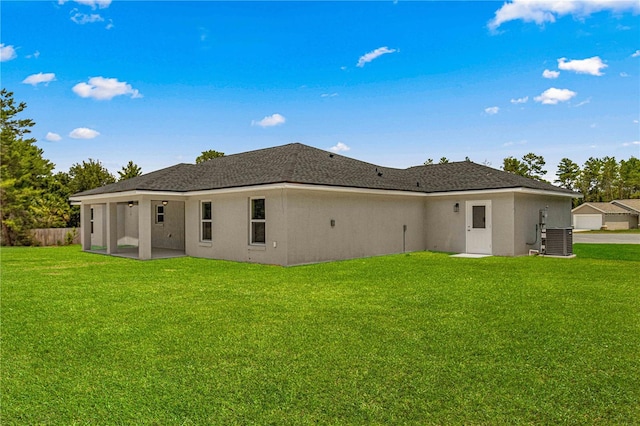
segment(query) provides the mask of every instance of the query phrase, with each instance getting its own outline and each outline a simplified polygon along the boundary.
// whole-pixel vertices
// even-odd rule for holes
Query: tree
[[[544,181],[543,176],[547,171],[542,169],[545,164],[544,158],[533,153],[528,153],[522,157],[522,161],[510,156],[504,159],[503,160],[503,170],[514,174],[541,181]]]
[[[602,160],[596,158],[590,157],[583,165],[579,178],[578,185],[584,197],[584,202],[595,202],[602,201],[600,188],[599,187],[600,176],[602,168]]]
[[[598,185],[603,195],[603,201],[608,202],[618,198],[619,168],[618,164],[614,157],[607,157],[602,158],[602,167]]]
[[[580,169],[579,165],[568,158],[562,158],[558,166],[558,169],[555,175],[559,178],[553,181],[557,183],[560,187],[572,190],[577,187],[578,181],[580,174]]]
[[[503,170],[507,172],[522,176],[526,175],[525,165],[519,160],[511,156],[503,159]]]
[[[529,153],[524,155],[522,159],[523,163],[525,166],[526,172],[525,176],[529,178],[541,181],[544,181],[543,176],[548,172],[543,169],[545,162],[543,156],[539,156],[533,153]]]
[[[43,194],[47,178],[51,176],[54,165],[43,157],[43,151],[35,145],[37,139],[31,138],[24,138],[35,124],[33,120],[15,117],[25,110],[26,104],[22,102],[16,105],[12,93],[3,88],[0,92],[1,113],[0,118],[1,129],[0,154],[0,203],[2,207],[2,245],[26,245],[31,243],[30,229],[38,226],[39,219],[37,205]]]
[[[422,164],[427,165],[432,165],[434,162],[435,161],[431,158],[429,158]]]
[[[640,159],[632,156],[628,161],[620,160],[619,173],[620,178],[619,182],[620,190],[620,198],[624,199],[635,198],[640,198]]]
[[[201,155],[196,158],[195,162],[198,164],[211,159],[222,157],[225,155],[223,152],[220,152],[213,150],[202,151]]]
[[[94,160],[90,158],[87,162],[83,161],[82,164],[74,163],[69,170],[69,185],[70,193],[73,194],[106,185],[115,182],[115,178],[102,164],[99,160]]]
[[[132,162],[134,161],[129,161],[127,165],[122,167],[121,171],[118,171],[119,177],[118,181],[121,181],[142,175],[142,169],[137,165]]]
[[[446,164],[450,162],[448,158],[444,157],[441,157],[440,161],[439,159],[439,164]]]

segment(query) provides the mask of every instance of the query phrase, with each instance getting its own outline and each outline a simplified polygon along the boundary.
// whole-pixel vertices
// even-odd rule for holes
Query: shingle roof
[[[628,210],[631,210],[637,212],[635,213],[640,213],[640,199],[625,199],[621,200],[615,200],[611,202],[622,207]]]
[[[578,211],[576,210],[583,206],[588,206],[593,208],[606,214],[629,214],[634,213],[629,210],[608,202],[587,202],[579,206],[571,211]]]
[[[291,183],[418,192],[441,192],[511,188],[530,188],[572,194],[576,194],[571,191],[488,167],[470,162],[458,162],[398,169],[379,166],[339,155],[297,143],[216,158],[197,164],[181,164],[123,181],[75,194],[74,197],[138,190],[183,192],[241,187],[277,183]]]

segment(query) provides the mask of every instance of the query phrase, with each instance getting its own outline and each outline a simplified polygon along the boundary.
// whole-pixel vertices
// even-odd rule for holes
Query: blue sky
[[[500,168],[503,158],[532,152],[545,157],[551,181],[560,158],[567,157],[581,165],[590,157],[615,156],[618,160],[640,155],[640,4],[636,1],[513,0],[506,2],[425,1],[329,2],[189,2],[84,0],[1,2],[1,86],[14,92],[15,100],[27,102],[26,116],[37,121],[32,134],[58,171],[67,171],[72,164],[91,158],[101,160],[114,174],[131,159],[147,172],[182,162],[192,162],[204,150],[213,149],[230,154],[295,142],[299,142],[380,165],[403,168],[446,157],[453,161],[470,160]]]

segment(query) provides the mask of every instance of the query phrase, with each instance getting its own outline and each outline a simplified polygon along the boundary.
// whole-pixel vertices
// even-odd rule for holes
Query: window
[[[93,234],[94,232],[94,210],[92,207],[90,210],[90,233]]]
[[[250,213],[250,244],[265,244],[266,240],[266,225],[265,202],[265,198],[250,199],[251,212]]]
[[[156,218],[155,223],[158,224],[163,224],[165,215],[164,205],[157,205],[156,208]]]
[[[212,241],[212,203],[209,201],[202,201],[201,204],[201,212],[200,216],[201,226],[200,237],[201,241]]]
[[[475,229],[482,229],[486,228],[486,207],[483,205],[474,205],[472,208],[472,227]]]

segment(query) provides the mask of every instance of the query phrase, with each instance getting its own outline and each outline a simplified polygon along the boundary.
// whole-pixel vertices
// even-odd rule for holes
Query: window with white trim
[[[163,205],[156,205],[156,218],[155,223],[158,224],[162,224],[164,223],[165,213],[165,206]]]
[[[266,223],[265,198],[252,198],[250,201],[250,244],[263,245],[266,243]]]
[[[211,201],[202,201],[200,209],[200,241],[205,241],[209,242],[212,241],[212,205]]]

